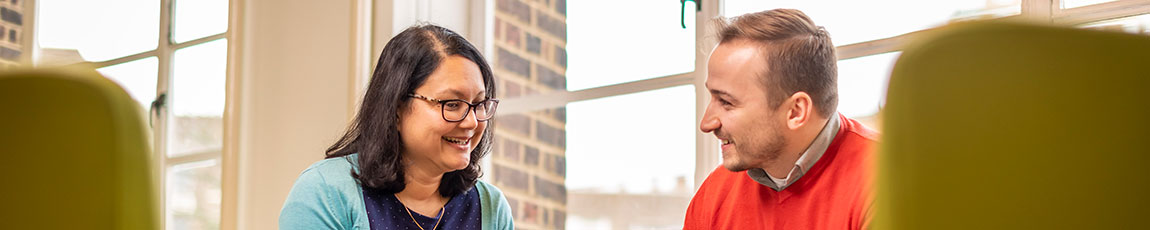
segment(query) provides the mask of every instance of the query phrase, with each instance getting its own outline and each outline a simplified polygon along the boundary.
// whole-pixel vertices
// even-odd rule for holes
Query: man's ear
[[[786,127],[792,130],[796,130],[803,126],[810,121],[813,113],[814,106],[811,97],[805,92],[800,91],[793,94],[784,101],[785,111],[787,115],[786,120]]]

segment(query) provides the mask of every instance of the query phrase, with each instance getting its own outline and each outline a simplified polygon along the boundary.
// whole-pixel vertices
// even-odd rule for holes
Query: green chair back
[[[149,135],[143,120],[140,106],[119,86],[91,70],[29,70],[0,73],[0,173],[4,187],[0,191],[0,229],[159,229],[153,175],[150,158]]]
[[[1150,37],[1081,29],[1006,23],[974,23],[952,25],[937,29],[906,48],[894,67],[883,114],[883,137],[880,150],[878,212],[875,221],[876,229],[1146,229],[1150,224],[1143,219],[1150,210],[1150,149],[1142,143],[1150,141]]]

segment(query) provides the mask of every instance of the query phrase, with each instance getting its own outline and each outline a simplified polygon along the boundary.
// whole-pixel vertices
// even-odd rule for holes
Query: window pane
[[[736,16],[748,13],[778,8],[791,8],[803,11],[818,25],[825,27],[832,37],[832,42],[838,46],[891,37],[944,24],[948,21],[1011,15],[1018,14],[1021,10],[1019,0],[963,0],[941,1],[897,0],[856,1],[812,0],[778,0],[770,1],[748,0],[725,0],[724,14],[728,16]]]
[[[169,168],[166,180],[166,229],[173,230],[186,230],[196,229],[200,230],[213,229],[219,229],[220,203],[221,196],[220,183],[220,174],[221,170],[217,160],[210,160],[176,165]]]
[[[170,95],[171,120],[168,138],[168,156],[174,156],[214,152],[218,152],[222,146],[222,116],[224,108],[225,98],[227,50],[227,39],[223,39],[177,50],[175,53]]]
[[[1082,27],[1088,28],[1115,31],[1121,31],[1134,34],[1150,35],[1150,14],[1136,16],[1123,18],[1088,24]]]
[[[80,59],[91,61],[102,61],[156,49],[159,35],[159,0],[113,0],[101,1],[79,0],[37,0],[38,17],[36,22],[38,29],[37,41],[44,52],[43,58]],[[77,50],[81,57],[72,57],[76,54],[60,50]],[[54,63],[56,60],[41,60]]]
[[[604,229],[603,226],[613,226],[617,229],[681,229],[682,220],[694,190],[696,120],[694,86],[686,85],[650,91],[571,103],[567,107],[567,165],[568,213],[566,229]],[[635,218],[638,212],[644,218]]]
[[[1060,0],[1062,5],[1062,9],[1066,9],[1078,7],[1103,3],[1116,1],[1114,0]]]
[[[686,29],[682,28],[680,21],[680,12],[681,4],[677,1],[648,0],[646,1],[613,1],[608,4],[598,1],[567,1],[567,27],[568,33],[567,50],[568,54],[567,89],[572,91],[665,76],[693,71],[696,51],[694,2],[687,2],[685,17]]]
[[[838,61],[839,112],[848,117],[857,118],[875,115],[884,102],[887,85],[894,64],[901,52],[894,52]]]
[[[155,56],[102,68],[98,69],[99,72],[108,78],[116,82],[130,94],[132,98],[139,102],[145,111],[150,107],[150,103],[154,100],[157,89],[158,59]]]
[[[174,0],[173,21],[173,35],[172,39],[174,43],[181,43],[199,38],[221,33],[226,32],[228,25],[228,0]]]

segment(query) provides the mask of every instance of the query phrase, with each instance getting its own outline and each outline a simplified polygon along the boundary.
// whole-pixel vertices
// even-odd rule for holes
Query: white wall
[[[234,164],[227,164],[234,173],[224,172],[225,176],[235,176],[234,199],[224,199],[235,203],[235,216],[227,216],[228,211],[224,211],[224,229],[277,229],[278,215],[283,201],[298,174],[311,163],[322,159],[327,146],[336,140],[348,121],[350,108],[355,104],[349,100],[348,91],[353,78],[354,32],[353,1],[265,0],[243,0],[243,5],[237,8],[241,25],[233,33],[236,45],[232,47],[234,82],[232,115],[236,117],[229,129],[236,132],[230,138],[237,153],[232,157],[225,157],[225,161],[233,160]],[[225,196],[234,194],[227,194],[231,189],[225,188]]]

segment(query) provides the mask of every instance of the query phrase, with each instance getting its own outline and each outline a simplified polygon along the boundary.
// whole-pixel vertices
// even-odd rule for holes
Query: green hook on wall
[[[685,2],[687,1],[691,1],[695,2],[696,6],[696,12],[700,12],[701,10],[701,1],[703,0],[680,0],[681,4],[681,25],[683,29],[686,29],[685,20]]]

